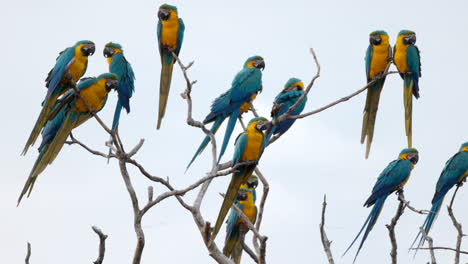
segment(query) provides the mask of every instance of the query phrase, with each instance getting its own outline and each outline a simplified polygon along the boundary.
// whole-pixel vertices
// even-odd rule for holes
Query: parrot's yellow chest
[[[373,78],[380,73],[384,72],[389,62],[388,63],[389,52],[389,48],[388,44],[383,43],[380,45],[375,45],[373,46],[372,59],[369,71],[369,78]]]
[[[250,103],[254,101],[257,95],[257,93],[255,93],[251,96],[251,100],[248,102],[243,104],[240,108],[240,113],[244,113],[248,111],[250,108]]]
[[[165,21],[161,21],[162,25],[161,32],[161,44],[169,47],[173,49],[177,49],[177,45],[179,26],[179,22],[177,16],[173,10],[170,10],[171,14],[169,19]]]
[[[408,72],[409,70],[408,66],[407,65],[407,51],[408,45],[403,44],[403,37],[405,36],[401,36],[397,38],[397,43],[395,47],[395,52],[393,60],[399,72]]]
[[[85,89],[80,91],[81,96],[85,99],[92,109],[96,111],[100,110],[103,106],[108,92],[105,87],[106,79],[103,79]],[[76,112],[83,113],[88,112],[88,108],[81,99],[77,99],[74,107]]]
[[[250,160],[255,160],[259,159],[262,150],[263,140],[263,134],[255,129],[255,125],[251,130],[249,129],[246,133],[248,136],[246,147],[244,152],[242,155],[241,160],[245,161]]]
[[[75,48],[75,56],[73,57],[74,61],[70,66],[68,70],[71,75],[74,82],[77,82],[83,75],[87,66],[88,58],[87,56],[82,55],[81,50],[81,46],[82,48],[83,44],[79,45]]]
[[[248,199],[240,202],[243,206],[243,212],[252,223],[254,223],[255,222],[257,210],[253,200],[253,197],[251,193],[248,194]],[[240,223],[244,222],[242,218],[239,218],[238,223]]]

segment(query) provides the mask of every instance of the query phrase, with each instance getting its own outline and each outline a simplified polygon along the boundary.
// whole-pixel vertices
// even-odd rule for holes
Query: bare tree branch
[[[397,244],[395,234],[395,227],[399,219],[404,212],[405,207],[405,203],[404,202],[400,200],[400,202],[398,208],[394,217],[392,218],[391,223],[386,225],[387,229],[389,230],[389,234],[391,242],[392,248],[390,253],[392,264],[396,264],[397,262]],[[401,189],[399,192],[403,192]]]
[[[398,199],[399,201],[404,203],[405,207],[418,214],[427,214],[431,211],[429,210],[419,210],[411,206],[409,201],[406,201],[405,198],[404,193],[401,191],[402,192],[398,192]]]
[[[436,247],[438,246],[434,247],[430,248],[431,247],[425,248],[411,248],[411,250],[447,250],[456,252],[462,254],[467,254],[468,256],[468,251],[457,250],[452,248],[446,247]]]
[[[327,204],[326,199],[326,195],[324,195],[324,199],[322,205],[322,207],[321,222],[319,226],[320,228],[321,239],[324,250],[327,256],[328,262],[330,264],[334,264],[334,261],[330,246],[332,242],[328,240],[328,238],[325,229],[325,213]]]
[[[100,241],[99,244],[99,254],[97,259],[92,263],[97,264],[102,264],[104,259],[105,253],[105,240],[106,240],[108,236],[103,233],[102,230],[95,226],[92,226],[92,230],[98,235]]]
[[[30,264],[31,250],[31,245],[28,241],[27,243],[27,253],[25,259],[25,264]]]
[[[255,263],[258,263],[258,258],[255,252],[249,247],[245,244],[245,242],[244,240],[242,245],[244,250],[252,259]]]
[[[436,260],[434,252],[433,239],[426,233],[424,228],[422,227],[420,227],[420,229],[422,236],[428,243],[428,248],[430,252],[431,260],[431,264],[436,264]]]
[[[460,262],[460,250],[463,236],[464,236],[462,228],[462,226],[456,219],[454,215],[452,207],[454,202],[455,197],[459,188],[462,184],[457,184],[457,186],[452,197],[450,205],[447,207],[448,213],[456,230],[457,230],[457,237],[455,251],[455,257],[454,262],[455,264],[459,264]]]

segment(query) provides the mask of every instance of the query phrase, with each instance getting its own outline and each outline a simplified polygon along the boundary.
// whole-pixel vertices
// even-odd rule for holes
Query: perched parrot
[[[359,232],[343,255],[345,255],[356,241],[364,229],[366,229],[356,254],[353,262],[355,261],[365,241],[376,222],[379,215],[383,207],[385,201],[390,194],[396,191],[400,191],[408,180],[412,170],[418,161],[419,157],[417,149],[412,148],[406,148],[401,151],[397,160],[391,161],[379,176],[370,196],[363,205],[369,207],[373,205],[373,207],[368,217]]]
[[[158,116],[157,129],[159,129],[163,118],[165,114],[166,107],[170,89],[173,67],[175,60],[172,55],[171,50],[178,56],[182,45],[185,27],[182,19],[178,17],[178,12],[176,7],[168,4],[164,4],[159,7],[158,16],[159,19],[157,29],[158,43],[162,66],[161,70],[160,85],[159,109]]]
[[[408,142],[408,147],[412,147],[412,94],[417,99],[420,97],[419,92],[419,79],[421,76],[420,52],[415,44],[416,40],[416,33],[408,30],[401,30],[398,35],[396,43],[394,47],[394,56],[393,60],[400,74],[404,81],[404,95],[405,117],[405,125]]]
[[[210,131],[215,134],[225,119],[229,116],[229,119],[219,156],[218,161],[220,160],[224,153],[235,126],[237,119],[241,112],[247,109],[246,105],[254,100],[256,96],[262,89],[262,74],[260,69],[264,69],[265,63],[262,57],[258,56],[252,56],[246,60],[242,69],[235,77],[229,90],[214,100],[211,106],[211,111],[202,123],[206,124],[214,122]],[[210,137],[206,136],[188,165],[187,170],[196,158],[204,149],[210,141]]]
[[[462,144],[459,151],[447,161],[445,166],[440,176],[436,186],[436,190],[432,200],[432,207],[423,224],[423,227],[426,233],[429,233],[432,225],[441,207],[444,198],[450,189],[456,185],[457,187],[462,185],[466,179],[468,172],[468,141],[467,143]],[[424,238],[422,236],[418,244],[418,248],[422,246],[424,242]],[[412,247],[422,233],[420,231],[417,236],[412,245]]]
[[[241,133],[236,140],[233,158],[233,167],[242,162],[251,161],[255,161],[255,164],[244,165],[237,167],[236,172],[233,173],[230,183],[225,195],[211,238],[212,242],[214,240],[228,212],[234,201],[240,187],[242,183],[246,183],[251,176],[263,152],[264,146],[264,136],[262,130],[264,130],[268,124],[267,118],[262,117],[258,117],[251,120],[246,128],[245,132]]]
[[[375,31],[370,34],[369,39],[370,43],[367,49],[365,60],[367,83],[371,82],[375,77],[383,74],[391,60],[392,56],[392,50],[389,41],[389,37],[385,31]],[[363,144],[367,136],[366,151],[365,157],[368,158],[374,134],[374,129],[380,96],[385,81],[385,77],[377,81],[367,89],[367,96],[364,111],[363,122],[361,136],[361,144]]]
[[[293,106],[304,93],[304,85],[300,79],[296,78],[290,78],[285,84],[283,89],[275,98],[274,104],[271,113],[271,117],[279,116],[283,114],[292,106]],[[266,140],[265,145],[267,145],[272,136],[278,134],[283,134],[294,124],[295,120],[285,120],[277,125],[272,127],[270,132]],[[307,97],[304,97],[301,103],[292,111],[291,115],[296,115],[300,114],[303,110],[307,101]]]
[[[47,122],[42,132],[43,140],[39,148],[39,155],[31,171],[18,200],[18,205],[23,197],[27,192],[29,197],[35,182],[38,176],[48,165],[52,163],[60,151],[71,131],[92,117],[92,113],[89,112],[87,107],[82,100],[77,97],[74,90],[68,90],[63,97],[58,100],[52,112],[52,119]],[[111,73],[105,73],[95,78],[83,78],[77,86],[81,95],[95,112],[99,112],[104,106],[106,102],[108,93],[112,89],[116,89],[118,85],[118,76]]]
[[[86,40],[77,42],[74,46],[67,48],[61,52],[56,60],[56,64],[50,71],[46,79],[46,86],[48,90],[45,98],[42,104],[42,109],[33,129],[23,150],[22,154],[25,155],[28,150],[28,148],[34,144],[41,131],[49,118],[49,114],[54,106],[58,98],[70,88],[69,84],[70,80],[76,83],[84,74],[86,71],[88,61],[88,57],[93,55],[95,51],[95,45],[92,41]]]
[[[127,61],[123,53],[122,45],[115,43],[110,42],[106,44],[103,53],[105,58],[106,57],[109,64],[109,71],[117,75],[119,79],[118,80],[118,85],[117,89],[118,95],[118,100],[115,111],[112,126],[112,130],[115,130],[119,122],[120,114],[123,107],[129,114],[130,110],[130,99],[134,90],[134,82],[135,78],[133,70],[131,66]]]
[[[225,245],[223,249],[223,254],[228,257],[232,259],[236,264],[240,263],[243,247],[243,242],[240,238],[244,236],[249,230],[243,219],[242,219],[234,209],[231,209],[227,222],[226,232]],[[257,208],[255,205],[255,198],[254,194],[255,190],[248,188],[240,188],[235,203],[238,208],[245,214],[252,224],[255,224],[256,219],[257,215]]]

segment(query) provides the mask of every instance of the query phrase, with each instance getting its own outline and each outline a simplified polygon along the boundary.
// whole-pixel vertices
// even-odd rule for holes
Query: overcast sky
[[[156,41],[157,10],[162,1],[74,1],[2,1],[0,12],[2,62],[0,66],[3,90],[2,102],[3,124],[0,134],[2,176],[0,180],[0,263],[22,263],[28,240],[33,248],[31,263],[90,263],[97,255],[98,240],[90,225],[100,226],[108,236],[105,263],[129,263],[133,254],[135,242],[131,204],[114,159],[110,164],[76,146],[65,146],[56,160],[40,176],[31,197],[16,208],[16,200],[37,156],[34,148],[23,158],[20,153],[37,117],[45,93],[44,80],[60,51],[82,39],[90,39],[97,44],[96,54],[90,58],[86,76],[96,76],[108,70],[102,54],[103,46],[110,41],[122,43],[127,60],[131,62],[136,75],[136,91],[131,101],[132,113],[121,117],[120,133],[128,149],[144,137],[146,143],[136,157],[152,174],[169,178],[174,185],[181,188],[201,177],[210,167],[210,154],[205,152],[185,175],[184,169],[204,136],[200,131],[185,124],[186,104],[179,95],[185,87],[180,70],[175,68],[167,112],[160,131],[156,130],[160,64]],[[316,70],[307,49],[314,48],[322,66],[322,74],[311,91],[306,110],[313,110],[365,86],[364,58],[369,32],[379,29],[387,30],[393,44],[400,29],[415,30],[422,60],[421,98],[413,104],[413,143],[420,152],[420,159],[405,189],[406,198],[417,208],[429,209],[436,182],[445,163],[467,139],[466,77],[468,56],[463,46],[467,41],[466,1],[390,1],[291,1],[263,1],[174,1],[187,28],[180,56],[184,62],[196,61],[189,73],[191,78],[198,81],[193,90],[194,117],[201,121],[208,112],[210,102],[227,89],[247,57],[257,54],[265,58],[266,66],[263,76],[263,92],[256,98],[255,105],[260,114],[268,115],[274,98],[289,77],[298,77],[308,82]],[[382,93],[370,158],[364,159],[365,147],[359,143],[365,94],[312,117],[298,121],[287,134],[265,151],[259,166],[270,183],[271,188],[261,232],[268,236],[267,255],[269,263],[326,263],[318,229],[323,194],[327,194],[328,206],[326,227],[336,262],[351,263],[356,247],[345,258],[340,258],[371,210],[363,207],[378,175],[406,144],[401,80],[398,75],[388,77]],[[190,214],[172,199],[163,202],[146,215],[143,224],[147,241],[142,263],[212,263]],[[396,212],[396,196],[391,194],[361,253],[357,263],[389,263],[390,242],[385,226]],[[398,255],[400,263],[411,263],[412,257],[407,251],[425,217],[406,211],[397,225]],[[431,233],[436,245],[454,247],[456,235],[444,205]],[[206,220],[215,221],[221,201],[218,192],[224,192],[229,180],[226,176],[213,182],[201,209]],[[94,148],[105,151],[104,142],[109,138],[94,119],[75,130],[74,135]],[[456,198],[455,213],[461,223],[468,229],[467,190],[463,187]],[[130,172],[140,198],[145,199],[148,182],[132,167]],[[116,101],[116,94],[112,94],[100,115],[110,125]],[[437,251],[439,263],[449,263],[453,257],[452,253]],[[427,252],[420,252],[413,264],[429,260]],[[232,139],[224,160],[232,157]],[[224,227],[218,238],[220,245],[224,239]],[[155,185],[156,194],[165,190],[161,186]],[[233,138],[242,131],[237,125]],[[245,255],[243,263],[252,263]]]

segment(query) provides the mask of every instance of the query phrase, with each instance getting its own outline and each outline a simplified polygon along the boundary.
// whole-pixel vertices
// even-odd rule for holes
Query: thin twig
[[[99,254],[97,259],[92,263],[97,264],[102,264],[104,259],[105,253],[105,240],[106,240],[108,236],[103,233],[102,230],[95,226],[92,226],[92,230],[98,235],[99,239]]]
[[[463,254],[467,254],[468,256],[468,251],[457,250],[457,249],[446,247],[439,247],[436,246],[436,247],[429,248],[431,247],[424,248],[409,248],[412,250],[446,250],[453,251],[457,253]]]
[[[426,230],[422,227],[420,227],[420,229],[422,236],[428,243],[428,248],[430,252],[431,260],[431,264],[436,264],[436,260],[434,251],[433,240],[425,231]]]
[[[31,245],[28,241],[27,243],[27,253],[25,259],[25,264],[30,264],[31,250]]]
[[[328,262],[330,264],[334,264],[334,261],[330,246],[332,242],[328,240],[328,238],[325,229],[325,213],[327,204],[326,199],[326,195],[324,195],[324,198],[322,206],[321,222],[319,226],[320,228],[321,239],[324,250],[327,256]]]
[[[418,214],[429,214],[430,210],[419,210],[415,208],[410,205],[410,202],[405,200],[405,197],[403,192],[398,192],[398,199],[399,201],[404,203],[405,207]]]
[[[242,246],[244,250],[252,259],[255,263],[258,263],[258,258],[254,251],[244,243],[246,242],[244,240],[242,243]]]

